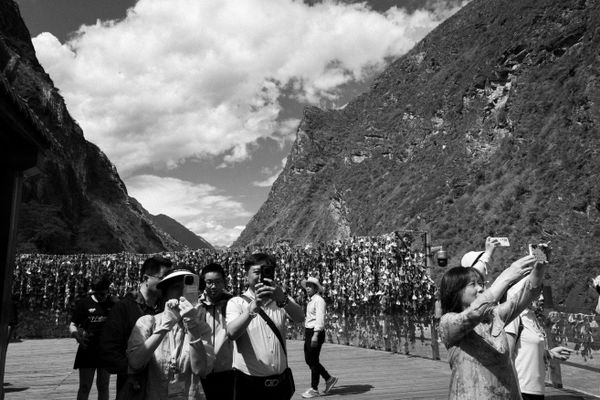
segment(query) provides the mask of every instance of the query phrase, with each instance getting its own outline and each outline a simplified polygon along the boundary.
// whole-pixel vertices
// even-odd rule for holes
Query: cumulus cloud
[[[264,175],[270,175],[265,179],[260,181],[256,181],[252,182],[252,185],[258,187],[271,187],[280,174],[283,170],[287,161],[287,156],[281,160],[281,165],[271,168],[266,167],[262,169],[261,173]]]
[[[252,214],[246,210],[242,204],[230,196],[224,195],[215,187],[205,184],[200,184],[169,177],[161,177],[153,175],[137,175],[126,179],[129,194],[136,199],[152,214],[165,214],[173,218],[214,245],[221,246],[228,246],[237,238],[244,227],[236,223],[241,219],[247,220]]]
[[[123,176],[132,176],[140,167],[173,168],[187,158],[223,155],[227,165],[252,157],[253,145],[260,138],[270,137],[282,141],[289,133],[289,121],[280,121],[282,90],[292,90],[296,99],[316,104],[322,99],[336,99],[336,88],[347,82],[363,80],[383,68],[385,59],[403,54],[435,26],[455,10],[405,12],[394,7],[384,14],[372,11],[363,4],[344,4],[328,1],[310,7],[298,0],[270,0],[139,0],[123,20],[99,22],[91,26],[82,26],[73,38],[63,45],[49,33],[40,34],[33,41],[39,59],[65,98],[68,108],[83,129],[87,138],[98,145],[116,165]]]

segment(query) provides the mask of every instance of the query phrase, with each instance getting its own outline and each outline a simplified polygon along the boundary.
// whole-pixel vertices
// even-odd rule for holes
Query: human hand
[[[199,305],[196,307],[191,303],[183,296],[179,300],[179,312],[184,321],[187,320],[197,319],[199,317],[200,313],[199,309]]]
[[[172,328],[178,323],[181,318],[179,307],[179,301],[176,299],[169,299],[165,304],[162,321],[162,325],[170,330]]]
[[[274,295],[276,290],[276,285],[269,279],[265,277],[265,283],[259,282],[261,283],[256,284],[255,289],[256,297],[256,301],[258,305],[262,305],[266,301],[269,299],[274,299]]]
[[[592,285],[593,285],[598,294],[600,294],[600,275],[596,277],[592,280]]]
[[[505,279],[510,282],[515,282],[519,280],[530,273],[533,269],[536,261],[536,257],[532,255],[528,255],[521,258],[512,263],[509,267],[502,272],[499,277]]]
[[[267,278],[263,279],[268,283],[268,287],[272,288],[271,297],[278,303],[280,303],[286,300],[287,296],[283,288],[276,284],[272,279]]]
[[[496,248],[500,246],[500,241],[496,238],[488,237],[486,238],[485,247],[485,251],[489,256],[491,259],[493,256],[494,251],[495,253]]]
[[[318,337],[316,331],[315,333],[311,339],[311,347],[314,348],[318,347]]]
[[[84,333],[86,332],[81,332],[79,330],[72,332],[72,335],[78,343],[84,349],[88,346],[89,342],[89,337]]]
[[[557,359],[563,361],[567,360],[570,356],[571,353],[576,351],[563,346],[558,346],[549,350],[548,351],[550,358],[555,359]]]

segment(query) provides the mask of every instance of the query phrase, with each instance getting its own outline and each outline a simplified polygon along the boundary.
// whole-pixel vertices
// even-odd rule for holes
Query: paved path
[[[331,373],[340,378],[338,386],[332,390],[328,398],[350,400],[447,399],[450,371],[446,362],[379,351],[325,343],[322,353],[322,362]],[[18,343],[11,343],[8,348],[5,381],[11,384],[6,386],[6,400],[41,400],[76,399],[78,375],[72,368],[77,343],[71,339],[46,339],[44,340],[28,340]],[[289,341],[290,365],[294,372],[297,389],[294,399],[301,399],[300,395],[308,386],[310,381],[308,368],[304,363],[301,341]],[[595,398],[571,391],[548,388],[547,399],[556,400],[586,400]],[[111,380],[111,399],[114,399],[114,376]],[[96,392],[94,387],[89,399],[96,400]]]

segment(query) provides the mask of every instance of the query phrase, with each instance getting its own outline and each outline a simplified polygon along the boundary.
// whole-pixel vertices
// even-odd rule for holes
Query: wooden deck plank
[[[446,362],[367,349],[334,344],[325,344],[321,356],[322,363],[332,375],[339,377],[339,383],[327,397],[333,399],[356,400],[368,398],[375,400],[420,399],[447,399],[450,370]],[[5,387],[7,400],[52,400],[75,399],[78,386],[78,373],[72,367],[77,345],[73,339],[47,339],[45,340],[28,340],[18,343],[11,343],[8,349],[5,381],[11,384]],[[289,341],[290,366],[294,372],[297,389],[294,399],[301,399],[301,393],[308,388],[310,380],[309,370],[305,363],[302,349],[303,343],[299,341]],[[581,399],[589,399],[594,398],[569,391],[548,388],[547,398],[552,400]],[[115,377],[111,377],[111,399],[114,398]],[[90,395],[90,399],[98,398],[94,386]]]

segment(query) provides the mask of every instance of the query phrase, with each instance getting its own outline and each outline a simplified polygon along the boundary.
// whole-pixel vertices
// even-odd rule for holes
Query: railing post
[[[550,375],[550,379],[553,387],[558,388],[563,388],[562,377],[560,361],[555,359],[550,359],[549,363]],[[548,348],[553,348],[557,346],[555,338],[551,331],[551,327],[548,327],[548,324],[544,323],[544,329],[546,333],[546,337],[548,340]]]
[[[438,321],[436,318],[432,318],[430,322],[430,331],[431,341],[432,355],[432,359],[436,360],[440,360],[439,346],[438,339],[437,331],[438,325]]]

